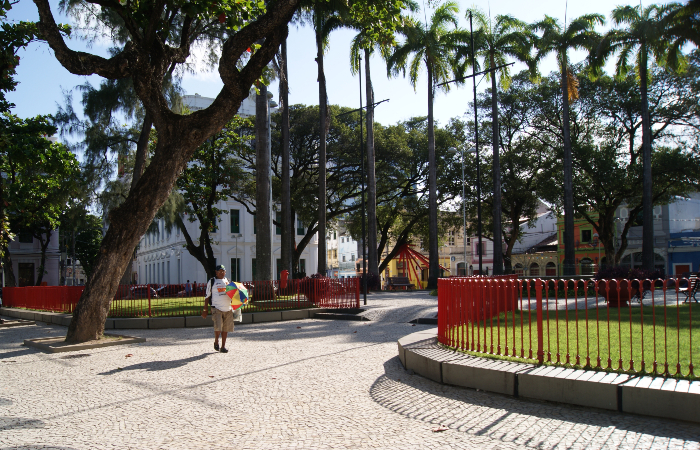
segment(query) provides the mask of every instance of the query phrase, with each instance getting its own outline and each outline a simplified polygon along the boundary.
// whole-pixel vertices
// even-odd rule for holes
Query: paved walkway
[[[397,357],[397,339],[422,328],[407,321],[436,314],[436,298],[420,292],[369,295],[366,315],[373,320],[364,322],[308,320],[240,325],[229,339],[230,354],[214,353],[211,329],[123,330],[125,334],[147,337],[147,343],[82,351],[68,354],[46,354],[21,345],[24,339],[64,335],[65,327],[42,325],[0,329],[0,448],[109,449],[458,449],[488,448],[501,449],[619,448],[700,449],[700,426],[650,418],[518,399],[438,384],[404,370]]]

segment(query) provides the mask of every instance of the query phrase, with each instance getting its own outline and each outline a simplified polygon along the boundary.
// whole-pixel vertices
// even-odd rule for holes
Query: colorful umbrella
[[[231,281],[226,287],[226,293],[231,299],[231,307],[235,310],[248,303],[249,299],[248,292],[247,288],[241,283]]]

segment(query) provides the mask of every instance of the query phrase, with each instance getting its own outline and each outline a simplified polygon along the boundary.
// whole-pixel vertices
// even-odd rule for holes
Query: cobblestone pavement
[[[497,449],[631,448],[700,449],[700,425],[532,401],[441,385],[403,370],[397,356],[397,339],[426,326],[406,323],[411,319],[436,315],[436,299],[422,292],[370,295],[365,315],[373,320],[364,322],[312,320],[240,325],[229,338],[229,354],[213,352],[212,329],[124,330],[124,334],[146,337],[146,343],[48,355],[21,345],[24,339],[64,335],[65,327],[43,325],[0,329],[0,448],[111,449]]]

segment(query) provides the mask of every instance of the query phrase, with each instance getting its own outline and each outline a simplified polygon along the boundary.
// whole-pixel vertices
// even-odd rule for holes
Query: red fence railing
[[[463,277],[438,279],[438,341],[448,346],[473,353],[509,357],[535,363],[632,373],[669,376],[695,377],[693,361],[700,359],[700,324],[693,317],[695,299],[686,295],[693,282],[685,279],[596,281],[586,280],[521,280],[510,277]]]
[[[243,312],[269,311],[315,307],[330,308],[359,308],[359,283],[357,278],[335,279],[324,278],[310,279],[289,280],[286,287],[282,288],[279,281],[255,281],[242,283],[249,289],[250,303],[243,307]],[[109,317],[159,317],[199,315],[204,304],[206,284],[195,284],[188,294],[184,285],[120,285],[110,307]],[[82,293],[84,286],[67,286],[33,287],[7,287],[3,289],[3,306],[57,312],[72,313]]]

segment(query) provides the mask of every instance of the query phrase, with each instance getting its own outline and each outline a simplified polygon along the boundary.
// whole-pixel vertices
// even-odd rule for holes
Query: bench
[[[411,289],[411,290],[415,288],[414,284],[410,283],[408,277],[389,277],[387,286],[390,290],[394,290],[401,287],[405,288],[406,290]]]
[[[687,287],[678,287],[678,292],[685,294],[685,299],[683,303],[689,303],[692,298],[696,303],[700,303],[696,296],[700,287],[700,284],[697,273],[691,273],[688,278]]]

